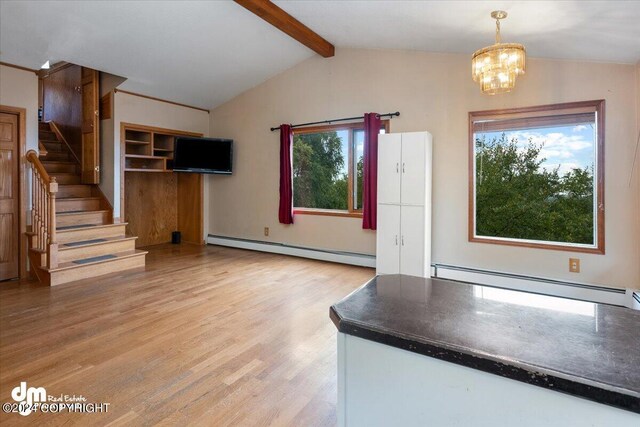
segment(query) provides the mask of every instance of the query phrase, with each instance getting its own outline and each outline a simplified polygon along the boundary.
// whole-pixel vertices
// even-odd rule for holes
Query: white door
[[[378,191],[378,203],[396,204],[400,204],[400,180],[401,146],[401,134],[379,134],[378,151],[378,175],[377,179]]]
[[[401,206],[401,221],[402,227],[401,231],[400,266],[400,273],[415,276],[426,277],[425,258],[425,230],[424,207],[416,206]]]
[[[401,218],[399,205],[392,205],[378,204],[377,217],[377,243],[376,258],[377,274],[398,274],[400,270],[400,224]]]
[[[412,133],[402,133],[402,153],[401,170],[402,174],[401,197],[401,204],[408,205],[424,206],[425,202],[425,190],[426,146],[425,142],[426,134],[423,132],[416,132]]]

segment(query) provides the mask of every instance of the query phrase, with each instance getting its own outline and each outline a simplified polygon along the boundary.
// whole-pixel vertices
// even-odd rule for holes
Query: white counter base
[[[631,412],[462,366],[337,332],[338,380],[338,398],[337,409],[338,425],[350,427],[399,426],[475,426],[561,427],[580,426],[605,427],[640,427],[640,415]]]

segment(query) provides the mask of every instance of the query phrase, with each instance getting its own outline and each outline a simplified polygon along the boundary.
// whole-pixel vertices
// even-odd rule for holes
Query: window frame
[[[342,217],[359,218],[363,217],[362,209],[353,209],[353,192],[354,168],[353,161],[354,149],[353,132],[359,130],[364,130],[364,122],[350,122],[348,123],[333,124],[301,127],[303,128],[293,129],[293,135],[299,134],[300,135],[305,134],[349,130],[348,151],[348,167],[347,192],[348,190],[347,210],[293,207],[293,214],[327,216]],[[381,130],[384,129],[385,133],[389,133],[390,125],[390,120],[381,120]]]
[[[600,254],[605,255],[605,104],[605,100],[593,100],[576,102],[534,106],[528,107],[468,112],[469,131],[468,138],[468,169],[469,173],[468,182],[468,242],[543,249],[573,252]],[[594,232],[594,244],[590,245],[507,238],[480,236],[476,235],[475,177],[475,157],[474,122],[485,120],[518,119],[532,120],[536,123],[543,123],[545,118],[552,119],[561,115],[586,113],[595,111],[596,138],[596,149],[594,194],[596,201]]]

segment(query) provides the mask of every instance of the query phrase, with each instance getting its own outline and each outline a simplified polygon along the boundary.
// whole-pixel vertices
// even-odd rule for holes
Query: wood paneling
[[[177,230],[181,231],[182,241],[190,243],[204,244],[203,217],[203,178],[201,174],[187,173],[176,173],[177,177],[177,213],[178,217]]]
[[[136,247],[160,244],[171,241],[171,232],[178,230],[177,185],[177,175],[172,173],[159,173],[127,172],[125,187],[125,203],[127,207],[124,221],[129,223],[126,234],[138,236]]]
[[[234,0],[239,4],[307,47],[326,58],[334,56],[335,52],[334,46],[326,40],[282,9],[268,0]]]
[[[37,284],[13,284],[0,287],[0,350],[2,366],[0,373],[0,402],[11,402],[11,390],[25,380],[46,389],[50,395],[69,394],[84,395],[90,402],[110,402],[107,413],[51,413],[35,412],[26,417],[15,414],[0,414],[0,423],[8,425],[41,425],[49,423],[71,425],[223,425],[334,426],[336,422],[336,330],[329,318],[328,307],[351,292],[375,274],[371,269],[222,247],[168,244],[152,248],[147,256],[147,269],[143,272],[126,272],[106,278],[88,279],[77,284],[50,289]]]
[[[100,115],[99,113],[100,120],[106,120],[112,118],[112,96],[111,91],[100,98],[100,108],[99,106]]]
[[[83,184],[98,184],[100,175],[99,172],[100,159],[99,138],[99,76],[97,71],[83,66],[81,70],[82,82],[82,145],[81,168],[81,179]]]
[[[50,71],[42,77],[43,114],[45,121],[55,121],[76,156],[81,159],[82,96],[82,83],[81,66],[69,64]]]
[[[18,115],[12,114],[0,113],[0,281],[19,277],[20,230],[19,223],[20,208],[19,185],[19,136],[18,132],[19,120]]]

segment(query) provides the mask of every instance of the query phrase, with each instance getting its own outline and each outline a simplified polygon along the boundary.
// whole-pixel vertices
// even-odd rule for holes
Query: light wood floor
[[[28,386],[44,387],[49,395],[83,395],[91,402],[110,402],[109,412],[105,414],[55,414],[33,413],[28,416],[0,413],[1,425],[215,425],[281,425],[304,426],[334,425],[336,421],[336,330],[329,318],[329,307],[373,276],[375,271],[370,269],[213,246],[162,245],[151,247],[145,272],[127,273],[105,279],[90,279],[83,283],[50,288],[31,283],[0,283],[0,402],[11,402],[10,390],[24,380]]]

